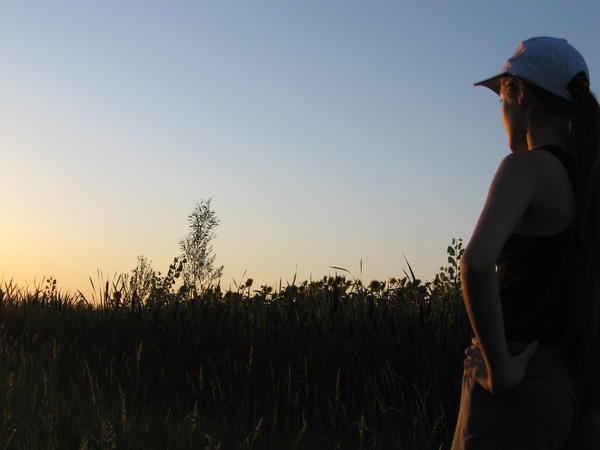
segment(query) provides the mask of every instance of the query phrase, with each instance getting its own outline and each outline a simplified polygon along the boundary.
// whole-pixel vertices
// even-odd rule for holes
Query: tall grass
[[[251,280],[234,291],[222,292],[218,286],[192,297],[166,290],[138,300],[134,293],[106,284],[101,303],[93,305],[81,296],[62,295],[51,280],[46,289],[27,292],[7,283],[0,291],[0,448],[153,448],[254,449],[447,449],[458,410],[463,353],[471,335],[456,274],[446,270],[433,282],[423,283],[412,275],[386,283],[373,281],[369,286],[343,276],[325,277],[317,282],[294,283],[276,291],[266,286],[251,293]]]

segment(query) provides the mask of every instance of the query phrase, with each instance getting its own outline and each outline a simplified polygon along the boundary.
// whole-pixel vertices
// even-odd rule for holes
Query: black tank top
[[[573,225],[557,234],[542,236],[527,236],[513,233],[508,238],[498,258],[496,275],[501,299],[506,337],[508,341],[518,341],[527,342],[537,339],[543,344],[558,345],[565,330],[567,321],[570,284],[572,278],[572,257],[574,233]],[[534,150],[544,150],[550,152],[562,162],[574,187],[574,167],[572,157],[567,151],[555,146],[544,146]]]

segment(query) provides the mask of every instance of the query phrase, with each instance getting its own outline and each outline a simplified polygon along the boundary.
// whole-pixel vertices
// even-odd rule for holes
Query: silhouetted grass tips
[[[175,448],[230,449],[270,448],[343,449],[436,448],[449,441],[457,412],[463,352],[471,334],[457,279],[448,277],[424,283],[412,276],[364,283],[338,275],[311,282],[293,283],[278,290],[266,285],[252,291],[252,278],[240,284],[236,290],[223,292],[217,284],[193,296],[188,292],[174,292],[168,283],[156,283],[143,299],[125,283],[107,284],[97,306],[79,296],[62,296],[51,279],[46,289],[26,292],[9,283],[0,290],[0,448]],[[170,275],[173,279],[178,267],[175,262]]]

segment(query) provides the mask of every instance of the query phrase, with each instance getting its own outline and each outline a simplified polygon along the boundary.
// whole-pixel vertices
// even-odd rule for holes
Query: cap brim
[[[491,77],[478,82],[474,83],[474,86],[484,86],[490,89],[499,95],[500,93],[500,79],[505,76],[510,75],[506,72],[502,72],[502,73],[495,75]]]

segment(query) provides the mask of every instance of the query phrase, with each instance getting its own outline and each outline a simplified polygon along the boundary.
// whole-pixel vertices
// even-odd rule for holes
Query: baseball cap
[[[491,77],[475,83],[475,86],[481,85],[489,88],[498,94],[500,90],[500,78],[507,76],[516,76],[549,92],[570,101],[572,98],[567,86],[574,76],[583,71],[589,82],[589,73],[583,56],[564,39],[543,36],[531,38],[520,43],[514,53],[506,62],[501,72]]]

